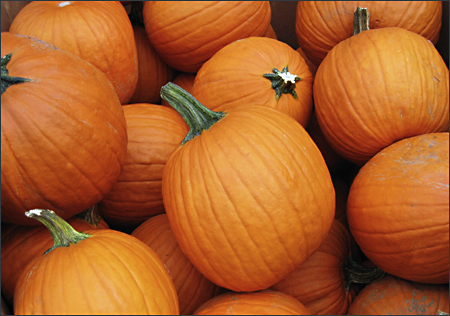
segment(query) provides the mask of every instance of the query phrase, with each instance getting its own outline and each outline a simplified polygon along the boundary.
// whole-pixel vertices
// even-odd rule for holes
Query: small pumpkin
[[[335,196],[330,174],[320,152],[303,127],[291,117],[268,106],[243,104],[225,112],[214,112],[202,105],[191,95],[171,82],[162,88],[161,95],[185,118],[190,130],[183,142],[170,156],[163,170],[162,189],[164,206],[173,232],[182,250],[199,271],[217,285],[239,292],[246,292],[266,289],[280,280],[308,258],[319,246],[330,229],[334,216]]]
[[[200,306],[194,313],[194,315],[311,315],[311,313],[302,303],[290,296],[281,292],[270,290],[265,290],[261,291],[248,293],[238,293],[230,292],[217,296]]]
[[[347,215],[350,231],[363,252],[371,261],[385,272],[410,281],[435,284],[448,283],[449,277],[449,156],[449,133],[431,133],[404,139],[389,146],[376,155],[360,169],[350,188],[347,205]]]
[[[246,104],[257,104],[269,106],[291,116],[299,122],[302,126],[306,127],[312,114],[312,75],[304,59],[289,45],[274,39],[263,37],[251,37],[231,43],[220,50],[204,63],[196,75],[192,90],[192,94],[198,101],[214,111],[222,111]]]
[[[348,311],[348,315],[444,315],[449,313],[449,290],[448,285],[435,285],[411,282],[391,275],[386,276],[373,282],[365,287],[355,298]]]
[[[2,48],[1,141],[1,195],[2,221],[23,225],[37,225],[36,221],[23,216],[24,212],[37,207],[51,208],[65,220],[96,204],[112,187],[119,177],[124,163],[127,145],[126,123],[122,107],[112,85],[105,74],[91,64],[75,55],[33,38],[3,32],[1,36]]]
[[[196,73],[204,62],[210,58],[219,50],[228,44],[240,39],[255,36],[263,36],[270,25],[271,11],[269,1],[172,1],[168,2],[154,1],[145,1],[143,11],[145,27],[151,45],[168,65],[182,72]]]
[[[217,290],[217,286],[200,273],[184,254],[178,244],[172,231],[166,214],[160,214],[149,219],[137,227],[131,234],[133,236],[142,241],[157,253],[169,271],[178,294],[181,315],[190,315],[202,304],[215,296]]]
[[[178,299],[174,285],[166,268],[156,253],[141,241],[127,234],[109,229],[86,231],[82,233],[78,232],[53,212],[48,210],[31,210],[25,214],[40,221],[49,228],[54,239],[54,246],[44,255],[29,265],[17,282],[14,298],[14,312],[21,315],[36,314],[105,314],[121,315],[140,314],[164,314],[175,315],[179,314]]]
[[[138,78],[138,63],[136,46],[132,26],[125,9],[119,1],[33,1],[19,12],[13,21],[10,28],[11,33],[31,36],[52,44],[60,49],[70,52],[89,62],[105,73],[108,79],[112,82],[121,104],[127,104],[134,92]]]

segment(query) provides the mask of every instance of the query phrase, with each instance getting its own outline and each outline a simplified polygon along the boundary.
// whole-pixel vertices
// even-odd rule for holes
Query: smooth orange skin
[[[129,315],[133,314],[160,315],[164,314],[173,315],[179,314],[178,299],[174,285],[166,268],[156,253],[139,240],[129,235],[113,230],[86,231],[90,237],[68,247],[61,247],[54,249],[30,265],[18,281],[14,297],[14,312],[19,315],[40,314],[54,315],[75,314],[82,315],[105,314],[114,314]]]
[[[347,204],[347,214],[350,231],[363,252],[373,263],[387,273],[412,281],[426,283],[448,283],[449,277],[449,140],[448,133],[432,133],[405,139],[386,148],[374,157],[360,169],[351,186]]]
[[[237,40],[253,36],[263,36],[270,25],[271,13],[269,1],[145,1],[143,11],[144,22],[146,31],[151,44],[165,62],[170,66],[180,71],[194,73],[198,71],[204,62],[210,58],[219,50],[228,44]]]
[[[126,154],[127,142],[126,123],[122,107],[112,86],[105,74],[91,64],[72,54],[35,39],[3,32],[2,37],[2,55],[14,51],[13,55],[7,67],[10,76],[31,78],[32,81],[11,86],[1,96],[1,184],[2,221],[24,225],[38,225],[38,221],[25,217],[24,212],[34,208],[52,209],[65,220],[98,203],[117,180],[122,170]],[[21,40],[8,42],[11,37],[20,37]]]
[[[184,254],[178,244],[172,231],[166,214],[160,214],[149,219],[143,223],[130,234],[142,241],[155,251],[164,263],[169,271],[178,294],[181,315],[191,315],[203,303],[214,297],[217,290],[217,286],[211,282],[197,270]]]
[[[269,290],[262,290],[264,291],[245,293],[237,293],[229,292],[215,297],[198,308],[194,313],[194,315],[311,315],[311,312],[301,303],[299,301],[288,295],[277,291]]]
[[[31,36],[52,44],[60,49],[68,51],[89,62],[105,73],[108,79],[112,82],[121,104],[127,104],[134,93],[138,78],[138,63],[136,46],[131,23],[122,4],[118,1],[33,1],[22,9],[13,20],[9,30],[12,33]]]
[[[327,237],[317,250],[303,263],[281,281],[271,287],[271,289],[285,293],[293,297],[304,304],[313,315],[345,315],[350,305],[357,293],[356,289],[353,285],[348,292],[346,289],[346,284],[343,273],[343,265],[351,254],[356,250],[355,244],[348,230],[337,220],[335,219]]]
[[[298,42],[310,60],[318,66],[330,50],[340,42],[352,36],[354,13],[357,7],[367,8],[370,15],[369,23],[369,29],[376,29],[388,27],[400,27],[421,35],[435,44],[438,40],[442,22],[442,1],[299,1],[296,10],[295,30]]]
[[[127,127],[128,141],[127,152],[122,173],[111,189],[98,204],[98,210],[102,217],[113,227],[120,230],[125,230],[130,232],[146,220],[155,215],[165,213],[162,198],[162,175],[164,166],[172,152],[176,149],[188,132],[188,127],[181,117],[174,109],[153,104],[140,103],[123,106]]]
[[[286,44],[274,39],[263,37],[251,37],[234,42],[226,46],[219,51],[204,64],[197,73],[192,90],[192,95],[201,103],[213,111],[225,111],[244,104],[257,104],[269,106],[293,117],[304,127],[306,127],[312,114],[312,84],[313,78],[308,66],[303,58],[292,48]],[[272,87],[271,81],[262,75],[273,72],[274,67],[280,71],[287,65],[290,73],[301,78],[295,85],[297,100],[292,94],[283,94],[277,101],[275,91]]]
[[[449,124],[449,71],[440,54],[428,40],[417,34],[401,28],[382,28],[362,32],[336,45],[325,58],[317,71],[313,87],[314,99],[318,122],[325,137],[336,152],[348,160],[361,166],[382,149],[401,139],[427,133],[448,132]]]
[[[383,278],[375,281],[368,285],[358,294],[348,310],[348,315],[438,315],[438,311],[449,313],[449,290],[448,285],[435,285],[411,282],[397,278],[391,275],[388,275]]]
[[[330,174],[318,149],[302,126],[291,117],[269,107],[244,105],[230,110],[227,115],[207,130],[178,148],[170,157],[163,170],[163,201],[174,234],[182,250],[199,271],[217,285],[239,292],[247,292],[265,289],[279,281],[303,262],[317,249],[326,236],[333,221],[335,202],[335,194]]]

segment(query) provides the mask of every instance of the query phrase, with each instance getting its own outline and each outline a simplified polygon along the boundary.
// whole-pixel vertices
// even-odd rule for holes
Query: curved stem
[[[3,94],[6,90],[6,89],[12,85],[31,81],[32,80],[27,78],[15,77],[9,76],[9,72],[7,68],[6,67],[9,62],[11,59],[13,53],[11,53],[1,58],[1,94]]]
[[[296,100],[298,97],[295,90],[295,83],[301,80],[301,78],[294,74],[290,74],[288,70],[288,66],[285,66],[281,72],[275,68],[272,69],[273,73],[263,74],[263,76],[271,81],[272,87],[275,91],[276,102],[280,98],[282,94],[291,94]]]
[[[83,240],[90,237],[91,235],[84,233],[79,232],[74,229],[64,220],[60,217],[54,212],[50,210],[34,209],[24,213],[26,216],[38,220],[42,223],[49,229],[51,234],[53,238],[54,244],[50,249],[45,252],[45,254],[51,251],[56,248],[61,247],[67,247],[71,244],[74,244]]]
[[[170,82],[161,88],[161,98],[169,103],[182,117],[189,127],[190,130],[180,145],[183,145],[190,140],[199,135],[205,130],[209,129],[213,125],[227,115],[223,112],[214,112],[207,108],[198,101],[189,93],[177,85],[171,82]]]
[[[351,256],[350,256],[343,266],[344,277],[347,291],[349,291],[351,284],[355,283],[358,284],[368,284],[384,276],[385,272],[378,267],[371,268],[363,266],[354,261]]]
[[[358,7],[357,8],[354,13],[353,30],[353,35],[356,35],[362,32],[362,31],[369,30],[369,23],[370,15],[367,9],[368,8],[364,8]]]
[[[97,205],[93,205],[95,206],[89,208],[82,212],[74,216],[81,219],[96,227],[100,222],[102,218],[101,217],[98,211]]]

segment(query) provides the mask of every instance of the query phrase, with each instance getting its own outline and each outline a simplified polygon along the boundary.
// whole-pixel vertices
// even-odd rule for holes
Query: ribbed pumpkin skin
[[[14,310],[16,314],[24,315],[31,314],[77,314],[81,315],[104,314],[149,314],[160,315],[164,314],[177,315],[179,311],[176,291],[167,269],[155,252],[146,245],[132,236],[117,231],[109,230],[85,231],[92,236],[68,247],[60,247],[51,251],[33,263],[21,277],[17,283],[14,299]]]
[[[333,220],[335,201],[334,188],[323,157],[302,126],[292,118],[274,109],[264,106],[252,106],[247,105],[231,109],[227,115],[207,130],[178,148],[170,157],[163,171],[163,201],[174,234],[182,250],[201,273],[218,285],[240,293],[265,289],[279,281],[303,262],[315,251],[326,236]]]
[[[346,291],[346,285],[343,273],[343,265],[351,254],[352,250],[356,249],[350,233],[339,221],[335,220],[331,228],[327,237],[317,250],[302,264],[282,280],[270,288],[285,293],[293,297],[303,303],[310,311],[314,315],[345,315],[352,301],[356,294],[355,288],[351,286],[350,291]]]
[[[384,149],[361,168],[350,189],[347,206],[347,214],[350,231],[363,252],[372,262],[386,272],[411,281],[427,283],[448,283],[449,275],[449,155],[449,140],[448,133],[433,133],[405,139]]]
[[[1,288],[2,294],[7,301],[12,303],[16,284],[20,276],[30,262],[42,256],[46,251],[52,247],[53,241],[51,234],[46,226],[40,225],[31,227],[20,225],[2,223],[1,238]],[[72,227],[78,231],[83,231],[95,229],[107,229],[108,225],[102,220],[97,227],[80,218],[72,217],[67,221]]]
[[[375,29],[387,27],[400,27],[419,34],[436,44],[438,40],[442,22],[442,1],[299,1],[297,6],[295,26],[298,43],[308,57],[314,64],[319,65],[331,49],[340,42],[352,36],[353,28],[353,14],[357,7],[367,8],[370,15],[370,29]]]
[[[142,241],[157,253],[169,271],[177,291],[179,302],[181,315],[191,315],[199,306],[213,297],[216,291],[217,286],[211,282],[198,271],[184,254],[178,244],[172,231],[166,214],[160,214],[149,219],[143,223],[130,234]]]
[[[230,292],[217,296],[205,303],[195,311],[194,315],[311,315],[310,311],[300,302],[288,295],[280,292],[269,290],[264,290],[264,291],[245,293],[236,293]]]
[[[438,310],[449,314],[449,290],[448,285],[433,285],[410,282],[388,275],[383,278],[375,281],[365,287],[356,297],[349,309],[348,315],[438,315]]]
[[[226,46],[219,51],[204,64],[197,73],[192,90],[192,94],[198,101],[214,111],[225,111],[244,104],[257,104],[269,106],[291,116],[299,122],[302,126],[306,127],[312,114],[312,75],[304,59],[290,46],[277,40],[264,37],[251,37],[234,42]],[[280,71],[287,66],[291,74],[302,78],[295,85],[296,98],[290,94],[283,94],[277,101],[275,91],[272,87],[271,81],[262,75],[272,73],[274,68]]]
[[[270,25],[271,13],[269,1],[145,1],[143,11],[144,22],[148,37],[153,47],[167,64],[180,71],[194,73],[198,71],[203,63],[224,46],[237,40],[253,36],[263,36]]]
[[[127,152],[123,169],[117,181],[99,204],[98,208],[101,215],[111,226],[131,231],[146,220],[153,216],[164,212],[164,207],[162,199],[162,175],[164,166],[172,152],[176,149],[188,132],[188,127],[181,117],[174,109],[159,105],[142,103],[122,106],[127,124],[128,143]]]
[[[118,1],[33,1],[21,10],[14,20],[10,28],[11,33],[33,36],[54,45],[60,49],[68,51],[86,60],[104,72],[113,85],[121,103],[126,105],[134,93],[138,77],[138,66],[136,46],[131,23],[122,4]]]
[[[134,25],[133,28],[137,50],[138,62],[138,78],[136,88],[128,104],[143,103],[156,103],[160,102],[161,98],[159,94],[162,86],[173,79],[174,73],[173,69],[166,64],[151,46],[144,28],[139,26]]]
[[[121,105],[111,84],[103,73],[87,62],[72,54],[59,49],[55,49],[29,38],[30,44],[17,49],[8,45],[8,37],[17,35],[2,32],[2,55],[11,52],[3,48],[8,47],[15,51],[7,67],[10,76],[24,77],[33,79],[32,81],[11,86],[1,95],[1,186],[2,222],[26,225],[37,225],[36,221],[25,216],[24,212],[36,208],[52,209],[65,220],[99,202],[117,180],[124,164],[127,142],[126,122]]]
[[[384,28],[364,31],[340,43],[333,48],[321,64],[316,74],[313,88],[317,119],[325,137],[338,154],[358,165],[362,165],[383,148],[401,139],[427,133],[442,132],[449,131],[449,74],[448,69],[441,56],[432,44],[422,36],[401,28]]]

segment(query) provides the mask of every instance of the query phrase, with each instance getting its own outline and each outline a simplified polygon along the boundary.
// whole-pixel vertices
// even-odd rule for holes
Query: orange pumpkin
[[[126,123],[122,107],[112,86],[105,74],[91,64],[72,54],[35,39],[9,33],[2,33],[2,54],[13,52],[10,61],[3,65],[9,58],[2,59],[1,132],[1,195],[2,221],[24,225],[37,225],[36,221],[29,219],[23,215],[25,211],[38,207],[52,208],[65,219],[69,218],[96,204],[112,187],[121,173],[125,158],[127,143]],[[10,40],[17,37],[22,38],[18,41]]]
[[[178,244],[172,231],[166,214],[160,214],[149,219],[143,223],[132,232],[131,235],[142,241],[157,253],[169,271],[178,294],[181,315],[191,315],[199,306],[213,297],[217,290],[217,286],[211,282],[199,272],[184,254]]]
[[[30,264],[21,276],[16,286],[14,298],[14,312],[21,315],[38,314],[84,314],[88,315],[97,314],[128,315],[133,314],[178,315],[179,311],[177,294],[169,273],[157,254],[146,245],[134,237],[111,229],[91,230],[80,233],[50,210],[31,210],[25,214],[42,222],[51,230],[55,244],[46,254]]]
[[[276,40],[278,39],[276,33],[273,28],[271,24],[269,24],[269,26],[266,31],[264,35],[264,37],[266,37],[271,38]]]
[[[335,196],[330,174],[320,152],[303,127],[293,118],[270,107],[244,104],[224,112],[213,112],[202,105],[189,94],[171,82],[162,88],[161,94],[187,121],[190,131],[180,146],[172,153],[163,170],[162,188],[164,205],[174,234],[182,250],[199,271],[217,285],[239,292],[255,291],[267,288],[280,280],[308,258],[319,246],[326,236],[334,218]]]
[[[144,104],[132,104],[123,106],[124,113],[127,125],[128,143],[126,156],[123,170],[118,179],[111,189],[98,204],[100,214],[111,227],[126,232],[130,232],[142,223],[151,217],[164,212],[161,183],[164,166],[170,155],[179,145],[188,131],[188,127],[179,114],[172,108],[142,103]]]
[[[347,214],[350,231],[366,257],[387,273],[412,281],[426,283],[448,283],[449,277],[449,139],[448,133],[431,133],[401,140],[384,149],[362,167],[351,185],[347,205]]]
[[[68,51],[86,60],[104,72],[113,85],[121,103],[127,105],[134,92],[138,78],[138,64],[136,47],[131,23],[122,4],[118,1],[32,1],[19,12],[10,27],[10,33],[32,36],[52,44],[60,49]]]
[[[249,293],[237,293],[229,292],[215,297],[201,306],[195,311],[194,315],[311,315],[310,311],[301,303],[299,301],[288,295],[280,292],[269,290]]]
[[[449,290],[448,285],[434,285],[419,283],[409,282],[393,276],[388,275],[383,278],[375,281],[368,285],[358,294],[348,310],[348,315],[444,315],[449,313]]]
[[[376,29],[388,27],[399,27],[421,35],[435,44],[438,40],[442,21],[442,1],[298,1],[295,24],[295,30],[298,42],[308,57],[315,65],[319,65],[330,50],[340,42],[352,36],[353,26],[353,13],[357,7],[367,8],[370,13],[370,29]]]
[[[152,46],[168,65],[180,71],[194,73],[198,71],[203,63],[228,44],[240,39],[255,36],[263,36],[270,25],[271,11],[269,1],[145,1],[143,11],[144,22],[148,37]]]
[[[221,111],[228,110],[243,104],[254,104],[265,105],[276,109],[293,117],[306,128],[312,114],[312,75],[304,59],[292,48],[286,44],[274,39],[263,37],[251,37],[231,43],[220,50],[204,64],[197,73],[192,90],[192,94],[198,101],[214,111]]]

